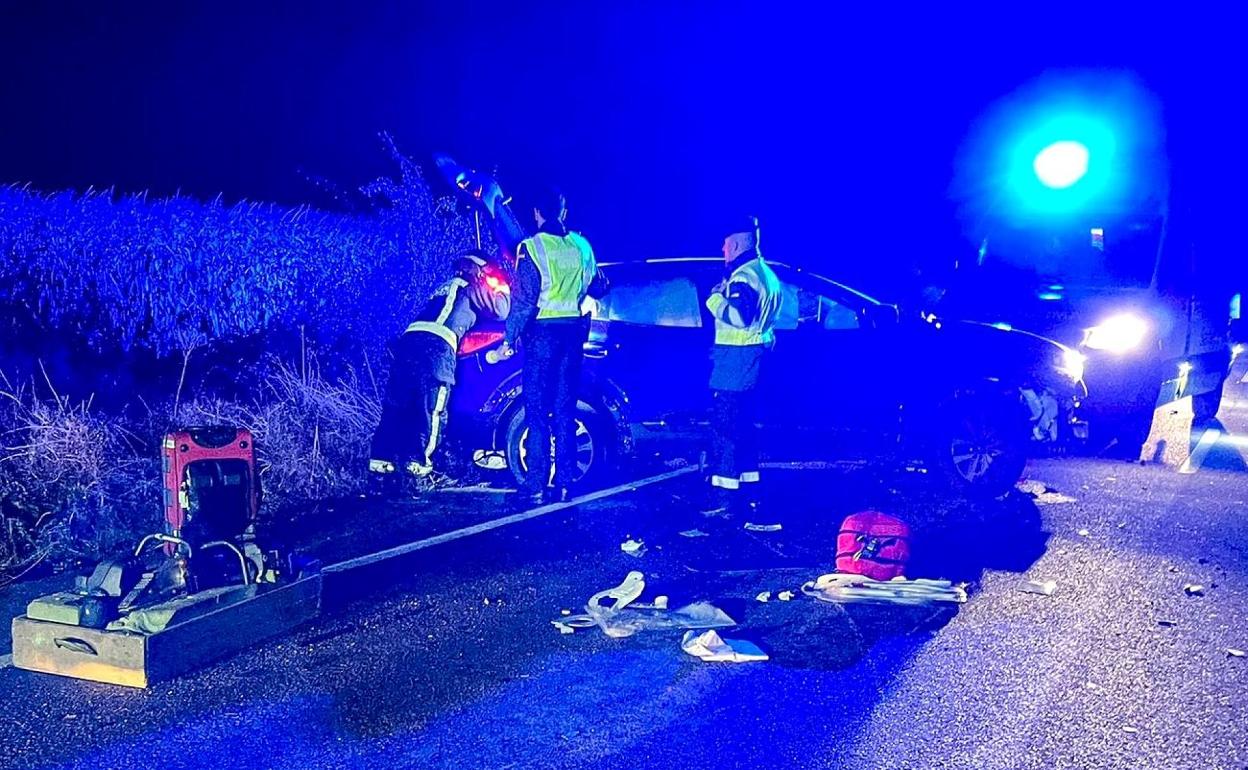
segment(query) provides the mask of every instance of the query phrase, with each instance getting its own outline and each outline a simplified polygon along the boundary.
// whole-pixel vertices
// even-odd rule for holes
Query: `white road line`
[[[534,509],[426,538],[421,540],[368,554],[324,567],[323,573],[335,573],[365,566],[436,545],[482,533],[490,530],[557,512],[571,507],[605,498],[626,491],[631,491],[696,471],[696,466],[664,473],[591,493],[563,502],[544,505]]]
[[[13,666],[12,659],[12,654],[6,654],[4,655],[0,655],[0,670]]]
[[[1199,470],[1209,452],[1221,437],[1221,431],[1211,428],[1205,431],[1189,457],[1179,469],[1179,473],[1188,474],[1194,474]]]

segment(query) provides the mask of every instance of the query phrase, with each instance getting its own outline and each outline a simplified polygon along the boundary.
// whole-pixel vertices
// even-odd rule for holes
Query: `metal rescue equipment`
[[[318,564],[288,553],[264,549],[256,537],[260,511],[260,492],[252,435],[245,429],[215,427],[180,430],[168,434],[163,440],[164,530],[142,538],[132,552],[101,562],[89,576],[78,576],[74,590],[36,598],[12,624],[13,664],[18,668],[134,687],[177,676],[287,630],[317,615],[320,606],[321,580]]]

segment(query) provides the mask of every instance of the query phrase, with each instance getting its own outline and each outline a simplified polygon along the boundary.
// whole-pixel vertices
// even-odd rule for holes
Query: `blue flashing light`
[[[991,324],[993,328],[999,329],[1005,331],[1011,331],[1014,329],[1010,324],[1002,322],[998,322]]]
[[[1078,141],[1062,140],[1050,144],[1037,154],[1033,162],[1033,169],[1040,182],[1051,189],[1064,189],[1072,186],[1085,176],[1088,170],[1089,154],[1088,148]]]
[[[1128,182],[1115,160],[1118,149],[1117,131],[1123,130],[1121,126],[1108,122],[1093,114],[1073,111],[1052,114],[1016,134],[1009,163],[1011,184],[1014,197],[1013,209],[1019,214],[1061,215],[1081,210],[1087,205],[1104,200]]]

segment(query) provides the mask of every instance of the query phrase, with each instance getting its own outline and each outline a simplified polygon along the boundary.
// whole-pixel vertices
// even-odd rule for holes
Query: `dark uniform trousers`
[[[434,334],[416,331],[403,334],[395,344],[395,357],[383,401],[381,419],[372,441],[371,458],[393,463],[396,470],[410,470],[424,473],[431,467],[433,454],[444,432],[447,415],[447,405],[455,364],[455,354],[446,341]]]
[[[769,349],[765,346],[730,346],[716,345],[712,351],[712,444],[708,457],[711,486],[720,490],[736,490],[759,481],[758,395],[756,391],[761,375],[762,363]]]
[[[576,465],[575,416],[584,355],[583,347],[588,335],[588,318],[562,318],[530,321],[521,338],[524,360],[522,379],[524,404],[530,427],[525,449],[527,466],[523,492],[532,493],[542,491],[551,479],[552,439],[556,488],[566,488],[574,476]]]

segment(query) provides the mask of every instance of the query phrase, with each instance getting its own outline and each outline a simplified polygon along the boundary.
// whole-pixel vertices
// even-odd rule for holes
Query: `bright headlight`
[[[1113,353],[1125,353],[1137,347],[1142,343],[1148,332],[1148,324],[1140,317],[1130,314],[1121,314],[1110,318],[1090,329],[1085,330],[1082,345],[1088,349],[1107,351]]]
[[[1064,348],[1061,355],[1060,362],[1057,368],[1059,372],[1066,376],[1074,382],[1082,380],[1084,372],[1084,367],[1086,358],[1083,354],[1075,350],[1068,348]]]

